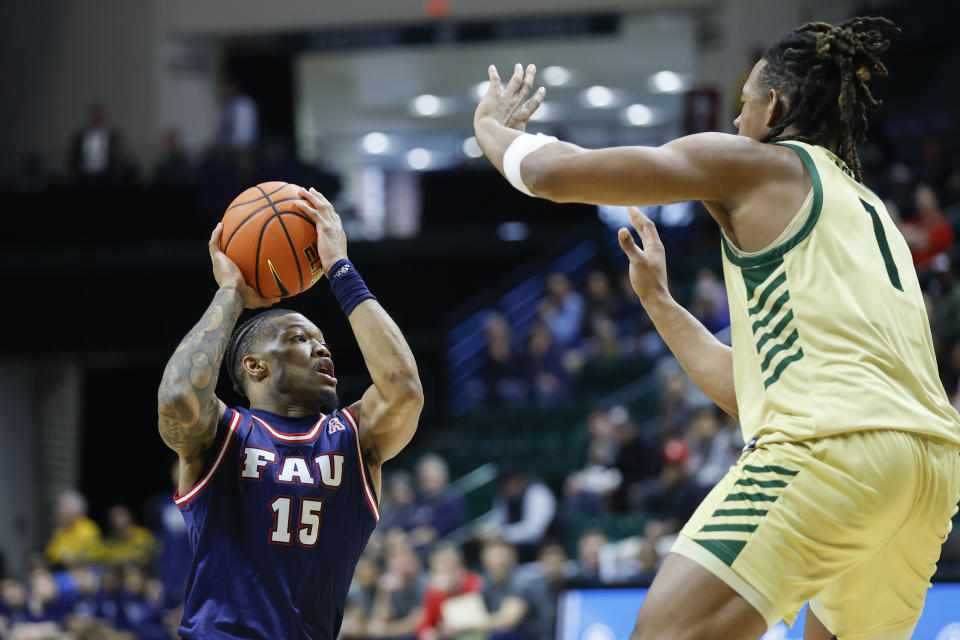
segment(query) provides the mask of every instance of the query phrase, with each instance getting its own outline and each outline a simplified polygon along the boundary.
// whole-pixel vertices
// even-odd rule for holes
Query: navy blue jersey
[[[379,518],[376,498],[361,451],[356,419],[348,408],[326,415],[290,419],[257,409],[232,408],[225,412],[216,445],[211,449],[207,471],[190,491],[174,497],[187,525],[193,556],[179,634],[183,639],[214,639],[225,638],[277,640],[336,639],[340,628],[348,590],[356,564]]]

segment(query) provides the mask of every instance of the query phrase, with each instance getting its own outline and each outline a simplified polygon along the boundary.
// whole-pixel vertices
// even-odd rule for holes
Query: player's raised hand
[[[252,287],[246,281],[240,269],[220,248],[220,243],[223,225],[218,223],[211,235],[208,245],[215,279],[220,287],[233,286],[242,294],[245,308],[259,308],[268,307],[278,302],[281,298],[266,298],[262,296]]]
[[[500,79],[495,66],[491,65],[488,70],[490,83],[475,112],[475,124],[486,118],[491,118],[502,125],[523,132],[529,119],[544,100],[546,89],[541,86],[527,99],[533,87],[537,68],[531,64],[525,68],[519,63],[515,66],[513,75],[505,87],[501,87]]]
[[[629,207],[631,223],[640,237],[643,247],[638,246],[627,228],[618,229],[618,242],[630,261],[629,275],[632,286],[642,303],[656,296],[668,293],[667,275],[664,249],[654,223],[635,207]]]
[[[332,204],[321,194],[312,187],[308,190],[302,188],[298,194],[304,199],[297,201],[298,207],[313,220],[316,226],[318,237],[317,252],[325,275],[329,275],[327,270],[340,260],[347,258],[347,241],[340,217],[336,212]]]

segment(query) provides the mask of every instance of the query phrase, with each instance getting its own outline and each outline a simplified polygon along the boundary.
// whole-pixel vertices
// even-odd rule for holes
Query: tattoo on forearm
[[[158,393],[160,433],[165,442],[175,451],[184,452],[195,450],[204,440],[212,435],[209,426],[215,424],[218,406],[214,394],[220,366],[230,336],[243,307],[242,298],[235,289],[220,289],[201,319],[180,343],[166,366]]]

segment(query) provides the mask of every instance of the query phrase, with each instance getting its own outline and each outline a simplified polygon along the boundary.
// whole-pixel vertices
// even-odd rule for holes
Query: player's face
[[[320,330],[302,314],[288,314],[274,318],[275,337],[267,346],[264,355],[270,362],[274,387],[279,394],[292,400],[311,403],[319,397],[335,396],[337,380],[334,376],[334,368],[331,353]]]
[[[762,139],[770,130],[768,123],[770,115],[771,98],[768,91],[764,91],[760,78],[761,71],[767,63],[761,59],[753,68],[742,89],[741,96],[741,112],[734,121],[734,126],[738,129],[739,135],[748,137],[758,140]]]

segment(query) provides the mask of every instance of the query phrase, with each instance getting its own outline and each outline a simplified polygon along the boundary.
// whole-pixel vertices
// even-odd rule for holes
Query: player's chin
[[[332,414],[339,406],[339,400],[335,385],[328,385],[323,388],[317,390],[316,397],[319,412],[325,414]]]

